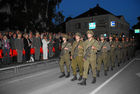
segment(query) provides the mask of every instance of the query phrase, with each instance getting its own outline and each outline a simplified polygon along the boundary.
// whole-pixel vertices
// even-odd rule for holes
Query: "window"
[[[77,23],[75,24],[76,28],[75,26],[76,29],[81,29],[81,23]]]

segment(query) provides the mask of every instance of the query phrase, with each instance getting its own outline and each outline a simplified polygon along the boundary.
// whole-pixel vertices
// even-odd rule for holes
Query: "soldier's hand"
[[[65,47],[64,49],[67,50],[69,49]]]
[[[70,58],[72,59],[72,55]]]
[[[83,60],[84,61],[85,61],[84,57]]]
[[[104,46],[102,47],[105,49],[108,47]]]
[[[82,49],[81,45],[80,47],[79,45],[78,48]]]
[[[113,44],[111,47],[115,47]]]
[[[95,50],[97,48],[95,46],[91,46],[93,47],[91,48]]]

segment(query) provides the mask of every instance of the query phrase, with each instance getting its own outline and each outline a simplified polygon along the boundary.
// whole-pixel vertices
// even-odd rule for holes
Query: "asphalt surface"
[[[120,67],[116,67],[113,71],[109,71],[108,74],[108,76],[104,76],[103,73],[103,66],[102,69],[101,74],[99,78],[97,78],[97,82],[95,84],[91,84],[92,79],[91,72],[90,73],[87,80],[87,85],[85,86],[81,86],[76,83],[80,82],[78,81],[71,82],[70,79],[72,78],[72,74],[70,78],[58,78],[60,74],[60,71],[58,63],[50,64],[46,65],[46,70],[39,71],[28,74],[26,74],[8,79],[6,79],[0,80],[0,94],[140,94],[140,56],[138,56],[126,62],[122,63]]]

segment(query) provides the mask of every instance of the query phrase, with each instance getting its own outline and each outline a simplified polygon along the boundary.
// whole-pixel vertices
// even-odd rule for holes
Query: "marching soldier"
[[[70,77],[70,54],[69,54],[71,50],[71,44],[67,42],[67,35],[63,35],[63,41],[61,50],[60,59],[60,63],[59,61],[60,67],[60,69],[62,73],[63,74],[58,77],[61,78],[65,76],[64,67],[64,61],[66,63],[67,73],[66,78]]]
[[[97,69],[97,75],[99,78],[101,67],[102,61],[104,64],[104,75],[107,76],[107,68],[108,58],[107,60],[108,56],[108,51],[110,50],[110,46],[108,42],[106,41],[105,40],[104,35],[101,35],[100,37],[101,41],[99,43],[100,47],[101,45],[100,52],[98,52],[98,57],[97,62],[98,60]]]
[[[75,37],[76,41],[73,43],[72,47],[71,56],[72,62],[71,66],[73,70],[73,75],[74,77],[70,80],[73,81],[77,80],[77,69],[76,71],[77,68],[77,64],[79,69],[80,75],[80,76],[78,80],[80,80],[78,81],[82,80],[83,70],[83,41],[80,40],[81,36],[81,34],[80,33],[76,33]]]
[[[121,60],[121,47],[122,49],[121,44],[117,36],[115,39],[116,49],[115,51],[116,57],[118,61],[118,68],[120,66]]]
[[[113,38],[111,34],[109,37],[109,43],[111,48],[110,51],[110,57],[111,65],[111,69],[112,71],[114,67],[115,69],[115,53],[114,55],[115,51],[116,45],[114,41],[113,42]]]
[[[97,40],[96,41],[93,37],[94,34],[92,30],[88,30],[87,33],[87,37],[89,38],[85,41],[83,45],[84,45],[84,60],[83,58],[84,62],[84,66],[83,64],[84,71],[83,74],[83,78],[82,82],[78,83],[78,84],[82,85],[86,85],[87,73],[88,73],[89,65],[91,65],[92,71],[93,80],[92,83],[95,83],[96,81],[96,54],[98,49],[99,51],[100,47]]]
[[[126,46],[127,46],[126,43],[125,39],[126,38],[122,37],[122,59],[124,63],[126,59],[126,49],[127,51]]]
[[[129,38],[126,38],[127,48],[127,58],[129,61],[130,55],[130,45]]]

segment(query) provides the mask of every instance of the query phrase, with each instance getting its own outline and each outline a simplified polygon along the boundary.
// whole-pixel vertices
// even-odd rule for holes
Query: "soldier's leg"
[[[109,71],[110,65],[110,52],[107,52],[107,54],[108,54],[106,58],[107,62],[107,71]]]
[[[64,67],[64,57],[61,57],[59,64],[61,73],[63,73],[58,77],[61,78],[65,76]]]
[[[77,84],[83,85],[86,85],[87,74],[89,66],[89,59],[85,60],[84,59],[83,70],[84,68],[83,75],[83,81]]]
[[[107,58],[107,54],[105,54],[107,53],[103,54],[103,58],[104,66],[104,70],[107,71],[107,66],[108,68],[107,61],[108,61]]]
[[[59,64],[60,66],[60,70],[63,74],[64,70],[64,57],[61,57]]]
[[[98,56],[97,61],[97,71],[100,71],[101,69],[102,60],[102,56],[100,56],[102,55]]]
[[[90,57],[90,62],[92,70],[92,74],[93,78],[92,83],[95,83],[96,81],[96,55],[94,55]]]
[[[115,56],[113,52],[111,55],[112,67],[116,67],[115,66],[116,54]]]
[[[80,72],[80,76],[84,75],[83,74],[83,57],[78,56],[77,61]]]
[[[67,56],[66,54],[65,59],[67,71],[68,72],[70,72],[70,56]]]
[[[83,78],[87,79],[87,75],[89,66],[89,60],[85,60],[83,66],[84,71],[83,72]]]
[[[76,76],[77,72],[76,68],[77,70],[77,65],[76,58],[74,59],[72,59],[71,68],[72,66],[73,75]]]
[[[107,76],[107,66],[108,68],[107,64],[108,60],[106,59],[107,57],[107,53],[104,53],[103,56],[104,68],[104,75]]]
[[[70,57],[71,56],[67,55],[66,54],[65,59],[67,71],[67,73],[66,78],[70,77]]]
[[[90,62],[92,70],[92,71],[93,75],[92,73],[93,77],[96,77],[96,55],[95,55],[90,58]]]

